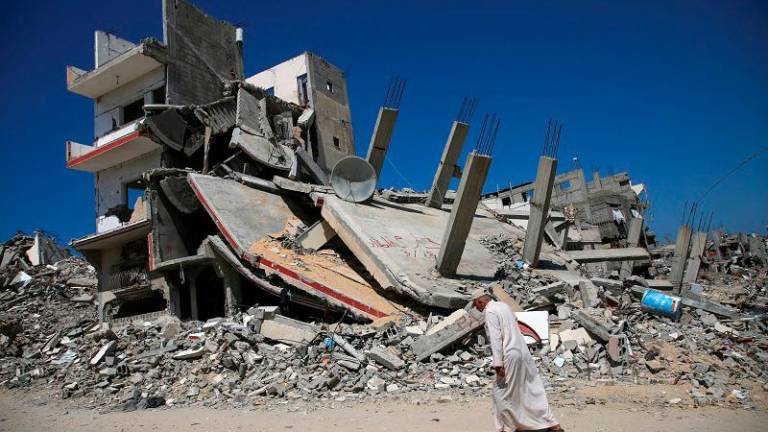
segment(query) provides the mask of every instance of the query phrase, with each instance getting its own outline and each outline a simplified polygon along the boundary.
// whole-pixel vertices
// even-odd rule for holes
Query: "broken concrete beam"
[[[584,307],[595,307],[600,304],[598,289],[591,281],[579,281],[579,290],[582,300]]]
[[[666,291],[672,290],[673,286],[671,281],[667,280],[657,279],[646,279],[645,281],[648,288],[657,290]]]
[[[730,318],[734,318],[739,315],[739,311],[689,291],[684,291],[680,294],[683,305],[699,309],[701,309],[714,314],[724,316]]]
[[[173,355],[173,360],[192,360],[197,359],[202,357],[206,350],[205,345],[201,345],[185,350],[179,352]]]
[[[482,313],[474,309],[468,311],[464,309],[459,309],[444,319],[437,327],[440,326],[438,330],[429,329],[426,335],[417,338],[411,346],[412,351],[416,356],[416,361],[421,361],[427,358],[432,354],[439,351],[455,342],[483,325],[484,321]]]
[[[621,290],[623,287],[623,282],[619,280],[595,277],[590,279],[591,282],[597,286],[613,290]]]
[[[380,178],[381,171],[383,166],[399,111],[400,110],[386,107],[381,107],[379,111],[372,135],[366,159],[373,167],[376,174],[376,179]]]
[[[297,158],[313,180],[322,185],[328,185],[329,181],[328,177],[322,169],[312,158],[307,151],[300,147],[295,150]]]
[[[260,330],[260,334],[266,338],[278,342],[285,343],[291,345],[300,345],[312,341],[317,335],[317,331],[313,325],[285,317],[277,314],[273,319],[263,321]]]
[[[608,328],[590,316],[584,310],[576,310],[571,312],[571,318],[603,342],[608,342],[612,336]]]
[[[493,287],[492,286],[491,291],[492,295],[499,301],[504,303],[508,305],[513,312],[519,312],[523,311],[523,310],[519,303],[512,298],[500,285],[497,285]]]
[[[552,220],[550,218],[545,225],[544,232],[545,236],[555,249],[561,249],[560,236],[557,232],[555,228]]]
[[[95,366],[99,364],[103,360],[106,355],[113,353],[116,346],[117,341],[112,340],[101,347],[99,351],[91,358],[90,363],[91,366]]]
[[[469,124],[457,121],[454,121],[443,151],[443,153],[437,169],[429,195],[426,202],[427,205],[434,208],[441,208],[451,180],[453,178],[459,156],[465,139],[469,129]]]
[[[340,346],[343,350],[349,354],[360,362],[362,362],[365,360],[365,356],[358,351],[348,342],[344,338],[337,334],[333,334],[332,337],[336,344]]]
[[[398,370],[405,366],[405,362],[387,349],[377,346],[365,352],[366,357],[375,362],[391,370]]]
[[[650,259],[650,255],[645,248],[635,247],[633,248],[599,249],[574,251],[568,251],[567,254],[574,260],[580,263],[609,262],[614,261],[633,261]]]
[[[467,157],[466,167],[459,186],[456,199],[452,207],[448,223],[444,232],[437,261],[437,271],[444,276],[451,276],[455,274],[462,257],[466,243],[476,212],[483,186],[485,182],[492,158],[486,155],[473,151]]]
[[[701,259],[706,245],[707,234],[704,232],[697,232],[693,237],[690,255],[686,263],[683,280],[683,283],[687,285],[696,282],[701,263]]]
[[[542,244],[546,218],[548,217],[549,208],[556,171],[557,165],[557,160],[546,156],[540,156],[533,196],[530,203],[530,212],[523,251],[523,259],[527,261],[531,266],[537,267]]]
[[[674,260],[669,277],[674,289],[679,292],[681,288],[684,272],[685,265],[688,257],[692,231],[691,227],[684,225],[679,229],[674,252]]]
[[[323,220],[320,220],[296,237],[296,243],[300,245],[303,249],[310,250],[318,250],[329,241],[336,236],[336,233],[327,221]]]
[[[534,295],[538,295],[546,297],[550,296],[563,291],[566,289],[566,283],[562,281],[558,281],[544,286],[530,289]]]

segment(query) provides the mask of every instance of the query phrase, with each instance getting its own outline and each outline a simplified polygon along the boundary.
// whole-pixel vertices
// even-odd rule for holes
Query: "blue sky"
[[[387,2],[386,7],[371,7],[365,2],[263,2],[206,0],[194,2],[210,14],[245,27],[245,74],[250,75],[308,49],[346,70],[358,153],[364,154],[388,78],[395,72],[409,81],[380,185],[427,189],[451,123],[464,95],[480,98],[475,126],[484,112],[497,112],[503,121],[486,190],[533,179],[547,119],[554,116],[565,124],[560,151],[560,171],[572,169],[574,155],[587,171],[598,168],[605,174],[627,169],[635,182],[646,182],[653,204],[650,222],[661,238],[674,235],[684,201],[692,201],[712,183],[748,155],[768,145],[768,5],[762,1],[701,1],[619,2],[613,1]],[[93,102],[65,91],[65,64],[93,68],[93,30],[104,29],[135,42],[146,36],[162,37],[160,0],[117,2],[74,0],[42,3],[9,2],[0,17],[2,102],[0,108],[4,155],[0,160],[0,188],[6,209],[0,217],[0,239],[20,230],[47,229],[64,241],[95,231],[93,175],[65,169],[64,140],[91,142]],[[727,229],[764,232],[768,221],[768,154],[761,155],[723,183],[703,203]],[[480,127],[474,127],[469,138],[473,143]]]

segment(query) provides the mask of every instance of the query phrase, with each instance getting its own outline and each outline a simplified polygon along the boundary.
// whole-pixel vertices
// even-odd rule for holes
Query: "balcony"
[[[108,93],[125,84],[135,80],[163,65],[164,49],[157,41],[150,40],[132,48],[110,60],[91,71],[87,71],[71,66],[67,66],[67,87],[68,91],[90,98],[96,99]]]
[[[150,138],[144,124],[145,119],[141,118],[118,129],[100,138],[91,146],[70,141],[66,141],[66,166],[71,169],[93,173],[133,159],[161,148],[161,146]]]

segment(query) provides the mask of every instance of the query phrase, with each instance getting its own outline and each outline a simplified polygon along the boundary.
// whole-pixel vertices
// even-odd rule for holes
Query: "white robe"
[[[531,430],[546,429],[559,424],[550,409],[543,384],[533,359],[528,349],[524,338],[519,329],[516,317],[507,304],[491,300],[484,310],[486,332],[491,345],[494,367],[501,366],[505,367],[505,378],[495,380],[493,387],[495,425],[497,431]]]

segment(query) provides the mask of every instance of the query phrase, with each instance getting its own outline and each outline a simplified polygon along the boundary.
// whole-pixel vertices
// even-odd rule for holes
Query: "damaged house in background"
[[[392,78],[377,118],[365,158],[357,157],[344,72],[318,56],[307,52],[247,78],[243,68],[243,31],[182,1],[163,0],[163,42],[148,38],[137,45],[104,32],[95,32],[95,70],[66,69],[68,90],[95,100],[94,140],[90,145],[66,142],[67,167],[94,173],[96,180],[96,232],[71,242],[97,268],[100,319],[110,321],[149,314],[172,314],[184,319],[203,320],[219,316],[231,316],[255,304],[275,304],[317,319],[342,316],[366,322],[406,313],[415,316],[433,310],[447,312],[463,308],[475,283],[497,283],[523,262],[541,269],[542,277],[581,287],[587,303],[594,303],[597,289],[575,271],[580,264],[609,261],[632,272],[631,262],[651,260],[644,246],[654,243],[653,236],[642,223],[634,231],[629,227],[648,204],[639,198],[643,185],[633,186],[625,173],[587,183],[581,170],[556,175],[560,131],[548,133],[535,182],[482,196],[501,122],[497,117],[485,115],[474,147],[461,167],[459,159],[477,102],[466,98],[452,125],[431,188],[426,194],[376,189],[407,83],[399,78]],[[503,239],[515,248],[500,250],[492,239]],[[460,179],[457,191],[447,190],[454,177]],[[519,311],[513,298],[507,300]]]

